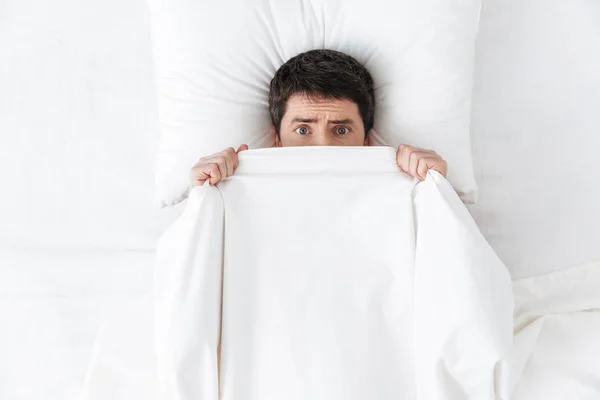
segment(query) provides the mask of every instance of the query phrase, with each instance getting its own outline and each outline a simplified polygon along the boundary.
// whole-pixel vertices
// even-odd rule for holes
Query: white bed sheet
[[[499,381],[499,400],[564,400],[569,399],[594,400],[600,398],[600,328],[600,293],[597,289],[600,284],[600,261],[594,262],[537,277],[527,278],[514,282],[513,287],[515,294],[515,336],[513,349]],[[85,400],[103,400],[108,398],[121,400],[138,399],[157,400],[159,388],[152,351],[152,338],[146,337],[153,325],[152,299],[148,296],[135,300],[110,318],[98,339],[86,383]],[[124,332],[123,326],[131,327]]]
[[[81,400],[85,374],[90,360],[93,345],[103,320],[114,314],[126,304],[150,291],[154,258],[153,251],[66,251],[0,248],[0,400]]]
[[[477,49],[473,102],[472,133],[474,159],[480,191],[479,202],[471,209],[480,229],[516,278],[530,277],[600,259],[600,186],[600,167],[597,160],[600,149],[600,44],[600,2],[593,0],[483,0]]]
[[[515,295],[515,340],[510,365],[509,383],[506,388],[511,400],[562,400],[566,399],[593,400],[600,398],[600,289],[600,260],[594,262],[536,277],[528,278],[517,281],[513,284]]]

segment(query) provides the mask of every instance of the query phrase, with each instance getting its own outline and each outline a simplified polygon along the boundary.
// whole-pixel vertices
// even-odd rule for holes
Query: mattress
[[[5,400],[72,400],[81,398],[84,377],[89,364],[93,345],[103,320],[113,315],[126,304],[148,292],[151,287],[153,259],[153,251],[148,251],[68,250],[0,249],[0,355],[0,399]]]

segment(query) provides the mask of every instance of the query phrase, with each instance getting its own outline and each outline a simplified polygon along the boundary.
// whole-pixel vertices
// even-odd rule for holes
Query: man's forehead
[[[343,120],[351,119],[358,113],[358,109],[356,105],[353,101],[347,99],[329,98],[311,98],[304,95],[294,95],[288,100],[287,107],[287,111],[293,119],[301,118],[306,119],[316,119],[323,118],[323,113],[330,114],[332,118]]]
[[[326,97],[318,95],[313,95],[307,94],[299,93],[291,96],[287,101],[288,105],[307,106],[312,106],[317,107],[327,105],[333,105],[342,107],[351,106],[356,107],[356,104],[351,100],[346,98]]]

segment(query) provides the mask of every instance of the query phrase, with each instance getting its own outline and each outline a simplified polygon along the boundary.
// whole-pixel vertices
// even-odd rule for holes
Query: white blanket
[[[497,395],[499,400],[563,400],[567,399],[596,400],[600,397],[600,304],[600,261],[549,274],[517,281],[513,285],[516,303],[516,328],[513,348],[508,359],[508,365],[498,382]],[[97,339],[86,381],[84,400],[129,400],[133,399],[158,400],[158,381],[152,345],[153,308],[151,297],[144,297],[139,301],[124,308],[122,312],[106,321]]]
[[[467,399],[494,399],[494,375],[511,345],[513,300],[508,272],[485,241],[450,185],[438,173],[430,172],[423,183],[409,177],[396,166],[394,148],[318,148],[259,149],[240,154],[240,165],[234,176],[215,187],[205,185],[192,190],[185,212],[160,239],[155,280],[155,345],[162,398],[172,400],[262,400]]]

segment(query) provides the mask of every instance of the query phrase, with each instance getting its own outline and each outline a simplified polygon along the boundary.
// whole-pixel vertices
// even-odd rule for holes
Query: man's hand
[[[429,169],[435,170],[444,176],[446,176],[447,170],[447,163],[438,154],[431,150],[427,150],[406,145],[399,145],[396,158],[398,166],[405,172],[421,180],[424,180]]]
[[[191,180],[193,185],[196,186],[202,185],[208,179],[210,185],[214,185],[227,177],[232,175],[239,164],[237,153],[248,149],[248,145],[244,144],[239,147],[237,151],[230,147],[221,152],[212,155],[207,157],[200,158],[198,162],[193,166],[190,172]]]

